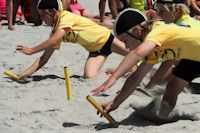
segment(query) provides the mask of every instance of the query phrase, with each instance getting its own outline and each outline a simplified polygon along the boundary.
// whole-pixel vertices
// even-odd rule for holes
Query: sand
[[[116,132],[131,133],[135,132],[140,133],[153,133],[157,132],[162,133],[174,133],[179,132],[186,133],[190,132],[195,133],[200,133],[200,96],[195,94],[181,94],[178,100],[177,109],[193,116],[197,119],[195,120],[181,120],[174,122],[162,124],[137,116],[134,109],[129,105],[132,103],[145,104],[150,101],[149,97],[140,96],[133,95],[126,100],[117,110],[111,112],[111,116],[117,121],[119,122],[118,125],[110,125],[107,120],[96,115],[96,110],[92,105],[87,102],[86,97],[94,89],[106,80],[106,77],[100,77],[96,79],[87,80],[82,78],[84,65],[86,59],[88,55],[87,51],[83,49],[80,45],[68,43],[63,43],[60,50],[56,51],[47,64],[40,70],[22,82],[17,82],[12,80],[2,73],[6,70],[10,70],[17,73],[25,69],[33,63],[36,58],[40,56],[43,52],[29,56],[21,54],[15,50],[17,44],[25,44],[31,47],[46,39],[49,35],[52,28],[45,26],[34,27],[30,25],[15,26],[17,30],[13,31],[7,30],[7,26],[4,25],[3,28],[0,32],[0,82],[0,133],[91,133],[96,132],[107,133]],[[99,102],[103,102],[113,98],[115,94],[121,87],[123,85],[126,78],[120,78],[116,84],[111,89],[106,92],[107,97],[94,97],[95,100]],[[69,68],[71,76],[71,80],[73,99],[68,101],[66,97],[66,90],[63,67],[67,66]],[[106,62],[103,68],[104,71],[109,68],[114,68],[119,64],[122,59],[122,57],[113,53]],[[96,13],[98,13],[98,1],[85,0],[80,2],[84,6]],[[196,80],[198,83],[200,80]]]

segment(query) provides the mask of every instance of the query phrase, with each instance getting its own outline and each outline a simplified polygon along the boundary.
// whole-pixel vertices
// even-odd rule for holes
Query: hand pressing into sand
[[[115,84],[116,80],[117,79],[110,77],[112,78],[110,78],[99,87],[91,91],[93,94],[92,93],[93,96],[97,95],[101,92],[104,92],[108,89],[113,85]]]
[[[18,81],[28,76],[29,74],[30,76],[30,71],[20,72],[22,73],[16,74],[8,70],[7,70],[3,72],[5,73],[4,74],[8,75],[10,78],[16,81]]]
[[[113,103],[113,99],[112,101],[102,104],[99,105],[103,108],[102,109],[107,113],[111,113],[110,112],[115,110],[119,107],[117,105],[116,107]],[[99,112],[96,113],[99,114]],[[101,116],[102,118],[102,115]]]
[[[17,49],[18,51],[27,55],[29,55],[33,54],[32,50],[33,49],[22,45],[17,45],[16,51]]]

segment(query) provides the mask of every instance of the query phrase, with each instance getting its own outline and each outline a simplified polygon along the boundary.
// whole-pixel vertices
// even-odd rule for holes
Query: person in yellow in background
[[[144,13],[145,11],[145,0],[130,0],[129,5],[130,9],[131,8],[137,9]]]
[[[31,48],[23,45],[17,45],[17,50],[27,55],[31,55],[40,51],[44,51],[43,55],[39,58],[26,70],[18,74],[19,78],[20,79],[24,78],[32,74],[36,71],[40,69],[44,65],[45,65],[55,50],[55,49],[59,49],[60,45],[61,45],[61,41],[68,42],[77,43],[84,47],[89,53],[89,55],[86,61],[84,71],[84,78],[90,78],[95,77],[100,74],[100,70],[107,56],[113,52],[117,53],[121,55],[126,55],[130,51],[126,47],[124,43],[115,38],[107,28],[100,26],[92,21],[88,19],[74,14],[67,11],[62,10],[62,3],[58,0],[40,0],[38,3],[38,9],[41,19],[48,25],[53,27],[53,29],[51,37],[45,41]]]
[[[200,29],[200,21],[197,20],[189,16],[190,12],[188,8],[184,3],[185,3],[185,0],[174,0],[172,1],[158,0],[156,5],[157,7],[157,13],[165,22],[170,23],[174,22],[174,23],[178,24],[182,24],[190,26],[192,28]],[[178,64],[173,61],[169,61],[162,63],[162,64],[156,73],[151,79],[149,83],[147,84],[146,88],[150,89],[151,88],[155,88],[153,87],[157,84],[161,84],[165,83],[171,73],[173,64]],[[186,62],[188,61],[184,59],[180,62]],[[161,79],[160,75],[164,75],[163,76]],[[191,61],[188,62],[191,63]]]
[[[130,0],[129,3],[129,8],[137,9],[142,12],[145,13],[148,19],[155,19],[157,17],[156,10],[155,12],[154,7],[155,3],[153,3],[153,0]]]
[[[167,85],[166,91],[160,104],[160,108],[158,116],[163,119],[167,118],[170,114],[176,104],[177,98],[179,94],[187,84],[191,82],[193,79],[198,77],[200,73],[200,56],[199,52],[200,48],[200,41],[199,43],[200,35],[200,29],[195,28],[191,28],[187,26],[178,26],[174,24],[165,24],[164,22],[158,21],[153,22],[151,21],[145,21],[141,23],[132,22],[133,29],[137,28],[140,30],[135,30],[133,36],[140,38],[145,40],[137,47],[129,52],[129,53],[123,60],[115,71],[110,78],[99,87],[94,90],[94,92],[99,90],[104,91],[106,90],[116,83],[117,80],[133,66],[143,59],[147,62],[157,62],[158,59],[162,58],[168,60],[175,60],[186,59],[191,62],[191,61],[194,63],[180,64],[180,62],[173,72],[173,76]],[[129,76],[121,90],[114,100],[102,106],[106,112],[112,111],[118,108],[120,104],[128,98],[132,93],[136,87],[138,82],[137,78],[141,78],[138,76],[144,76],[133,73],[131,76]],[[125,20],[133,16],[136,20],[138,16],[144,16],[139,12],[133,9],[133,13],[131,16],[130,12],[128,17],[121,16]],[[129,25],[127,24],[131,22],[125,22],[124,26]],[[124,28],[124,33],[128,30]],[[144,71],[139,71],[142,73]],[[137,81],[137,83],[134,82]]]

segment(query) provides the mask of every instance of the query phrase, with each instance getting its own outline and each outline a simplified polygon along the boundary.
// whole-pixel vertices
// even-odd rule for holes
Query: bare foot
[[[0,31],[2,29],[2,25],[1,14],[0,15]]]
[[[15,30],[15,27],[12,25],[8,25],[8,29],[11,30]]]

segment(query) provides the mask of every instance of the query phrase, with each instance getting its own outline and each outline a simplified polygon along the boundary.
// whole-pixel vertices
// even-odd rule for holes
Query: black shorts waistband
[[[107,41],[103,47],[99,50],[94,52],[91,52],[89,53],[95,56],[102,55],[107,56],[111,54],[112,52],[111,51],[111,47],[114,37],[112,33],[111,33]]]

